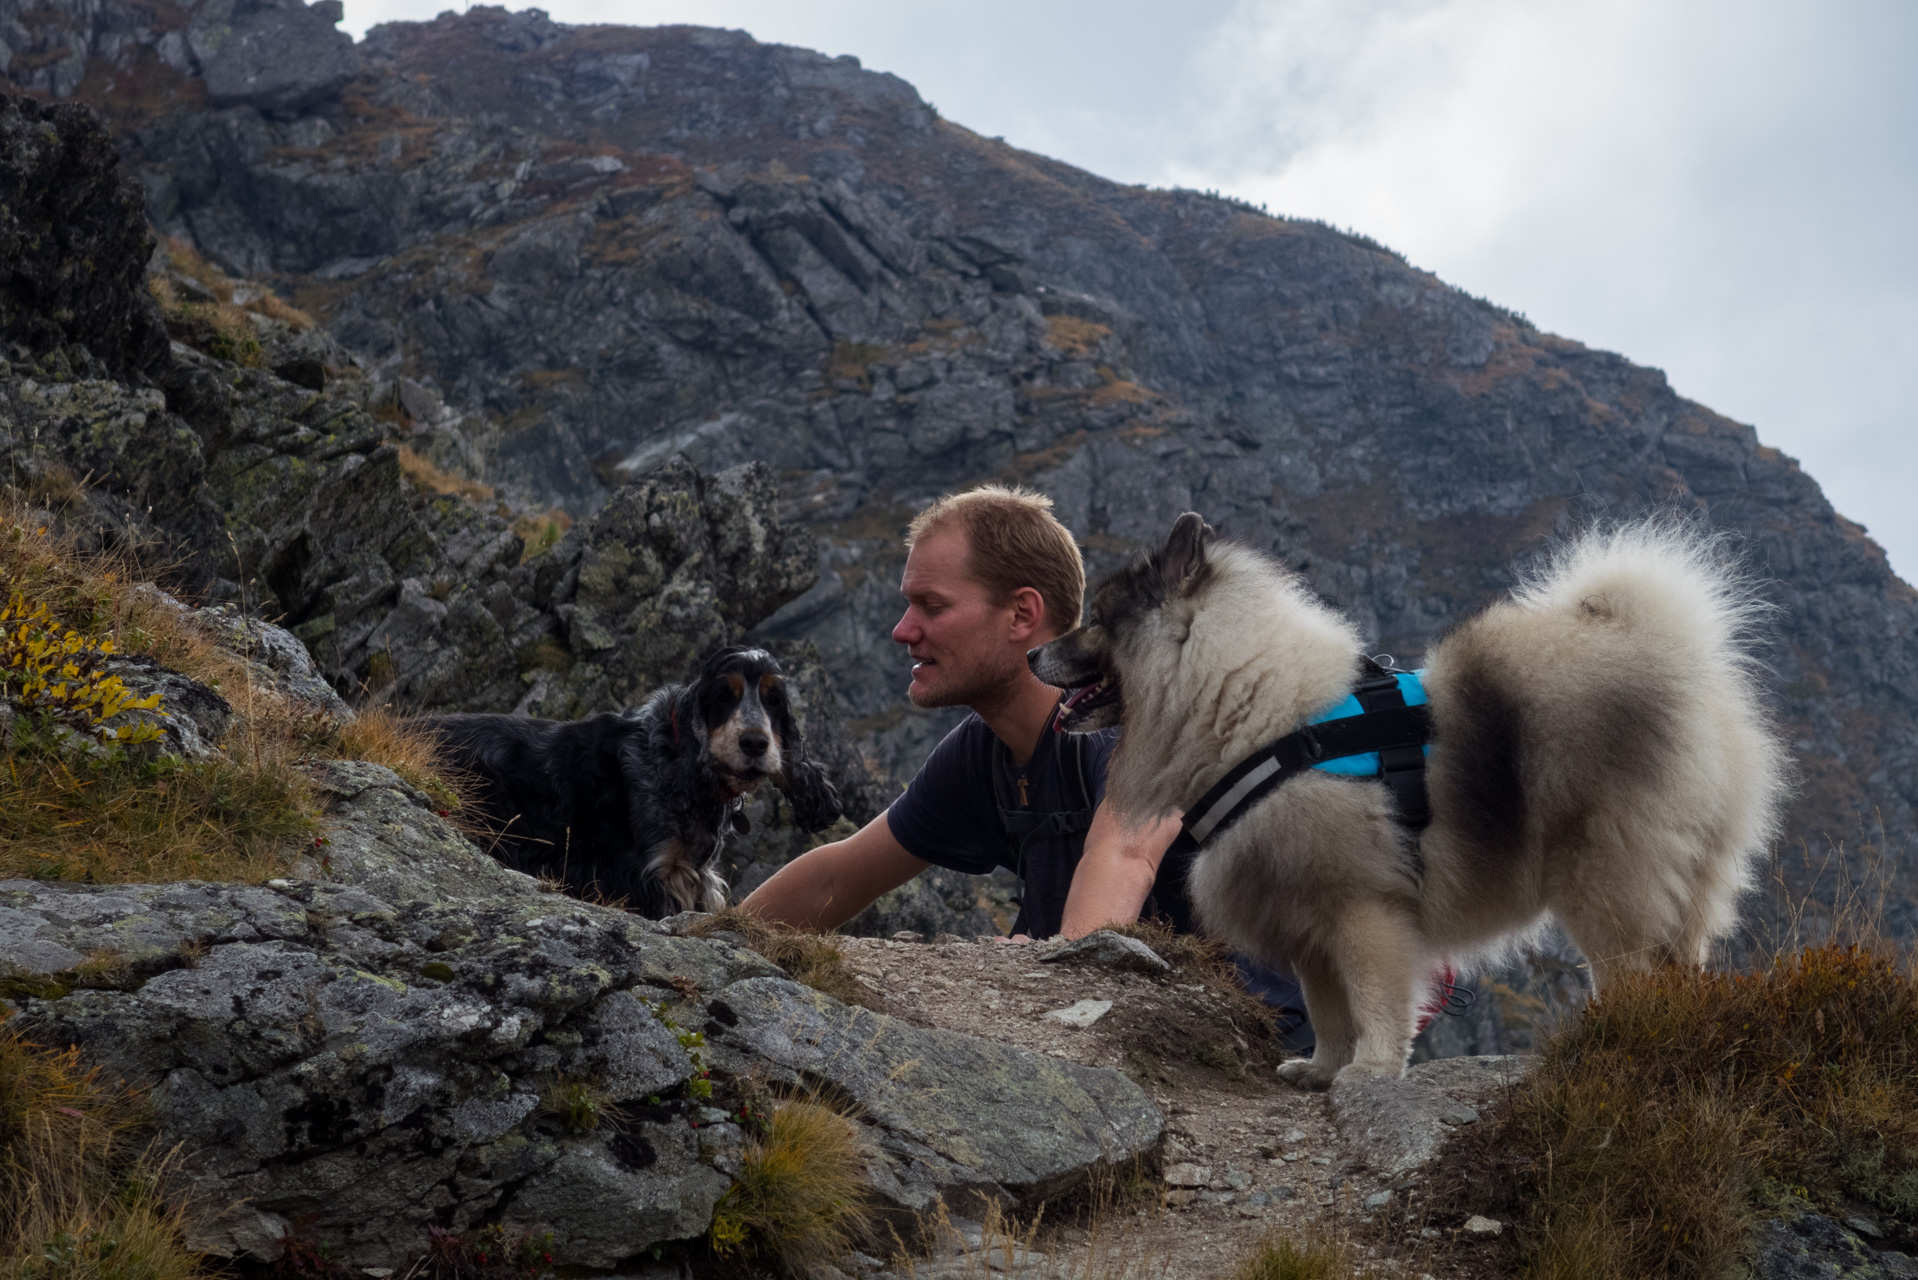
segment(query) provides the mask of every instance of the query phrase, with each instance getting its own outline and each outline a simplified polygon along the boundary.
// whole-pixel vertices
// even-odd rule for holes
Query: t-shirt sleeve
[[[974,740],[979,732],[991,732],[971,718],[952,731],[930,755],[922,768],[886,812],[891,835],[912,855],[932,864],[972,874],[986,874],[1005,862],[1005,839],[997,814],[990,779],[983,771],[983,761],[989,761],[989,750]]]

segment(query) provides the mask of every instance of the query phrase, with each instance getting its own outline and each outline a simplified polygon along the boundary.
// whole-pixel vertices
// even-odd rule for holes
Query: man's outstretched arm
[[[1108,925],[1134,922],[1153,887],[1162,858],[1181,828],[1178,815],[1160,819],[1132,828],[1123,827],[1103,803],[1096,810],[1088,830],[1083,855],[1075,871],[1064,910],[1061,931],[1067,938],[1077,938]]]
[[[820,932],[834,930],[886,892],[908,881],[931,865],[907,852],[892,835],[884,812],[851,837],[813,849],[790,862],[746,898],[741,908],[771,923]]]

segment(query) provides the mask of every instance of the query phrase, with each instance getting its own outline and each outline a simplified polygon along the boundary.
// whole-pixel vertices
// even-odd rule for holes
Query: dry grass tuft
[[[139,1093],[105,1084],[98,1069],[82,1067],[77,1050],[53,1051],[28,1042],[12,1027],[0,1025],[0,1280],[198,1280],[206,1270],[183,1245],[184,1207],[165,1203],[164,1188],[171,1167],[140,1140],[148,1116],[145,1100]]]
[[[552,550],[574,523],[570,514],[558,507],[543,513],[519,515],[512,523],[513,532],[522,539],[523,547],[521,561],[526,561]]]
[[[1109,926],[1113,931],[1145,943],[1189,980],[1202,982],[1225,1007],[1232,1023],[1247,1035],[1271,1039],[1277,1022],[1272,1008],[1249,991],[1232,960],[1231,949],[1219,940],[1176,931],[1155,921],[1140,921]]]
[[[442,470],[429,460],[403,444],[397,447],[399,465],[404,473],[418,488],[433,494],[458,497],[476,504],[489,502],[494,496],[494,489],[481,483],[456,476]]]
[[[721,933],[735,934],[745,945],[785,970],[793,980],[822,992],[848,1004],[877,1008],[874,997],[847,964],[834,935],[813,933],[770,924],[738,907],[731,907],[693,923],[686,931],[689,936],[705,937]]]
[[[262,361],[262,347],[245,310],[228,301],[189,300],[165,277],[149,277],[149,290],[160,305],[170,337],[216,358],[244,367],[258,367]]]
[[[1082,358],[1092,355],[1112,332],[1109,327],[1069,315],[1059,314],[1047,317],[1048,337],[1053,346],[1071,357]]]
[[[0,879],[23,878],[110,883],[151,883],[190,879],[257,883],[285,872],[289,851],[314,839],[318,824],[306,779],[284,758],[138,761],[126,757],[76,761],[47,748],[17,746],[0,761]]]
[[[392,769],[403,781],[425,793],[443,810],[453,813],[467,807],[471,781],[450,765],[443,742],[412,717],[402,716],[385,707],[367,707],[351,720],[333,727],[318,745],[330,756],[379,764]]]
[[[1374,1273],[1362,1267],[1348,1241],[1310,1235],[1300,1238],[1276,1235],[1263,1239],[1251,1253],[1240,1260],[1230,1274],[1232,1280],[1356,1280]]]
[[[539,1102],[540,1112],[558,1119],[568,1133],[581,1134],[596,1130],[603,1121],[616,1121],[622,1114],[605,1089],[590,1080],[562,1075],[542,1091]]]
[[[764,1134],[748,1140],[737,1179],[716,1207],[708,1238],[721,1257],[771,1261],[790,1274],[802,1275],[842,1257],[868,1234],[871,1225],[865,1210],[867,1152],[851,1120],[818,1101],[791,1100],[778,1105],[768,1119]]]
[[[1806,1203],[1832,1210],[1863,1202],[1906,1222],[1918,1217],[1918,987],[1910,966],[1863,947],[1828,944],[1785,955],[1752,974],[1669,970],[1619,979],[1545,1046],[1536,1075],[1512,1094],[1510,1118],[1478,1139],[1499,1151],[1496,1194],[1523,1225],[1524,1274],[1539,1280],[1718,1276],[1738,1264],[1755,1225],[1773,1208]],[[1486,1203],[1486,1187],[1468,1192],[1474,1203]]]

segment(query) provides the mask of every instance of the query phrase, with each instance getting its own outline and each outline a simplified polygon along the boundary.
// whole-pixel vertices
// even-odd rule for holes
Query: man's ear
[[[1014,591],[1011,602],[1014,610],[1012,624],[1015,632],[1024,629],[1026,636],[1016,638],[1037,642],[1034,638],[1044,631],[1052,629],[1043,596],[1036,588],[1022,587]]]
[[[1159,557],[1161,579],[1168,592],[1179,592],[1204,568],[1206,551],[1216,534],[1198,513],[1186,512],[1178,518]]]

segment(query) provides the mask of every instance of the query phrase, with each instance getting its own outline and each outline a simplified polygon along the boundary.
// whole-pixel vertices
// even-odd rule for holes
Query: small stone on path
[[[1168,1185],[1176,1187],[1203,1187],[1211,1182],[1211,1167],[1192,1163],[1186,1162],[1173,1164],[1165,1170],[1164,1179]]]
[[[1065,1008],[1048,1011],[1042,1016],[1046,1019],[1082,1029],[1089,1028],[1114,1007],[1112,1000],[1081,999]]]
[[[1500,1221],[1480,1215],[1471,1215],[1464,1224],[1464,1230],[1470,1234],[1480,1236],[1495,1236],[1502,1233],[1503,1225]]]

